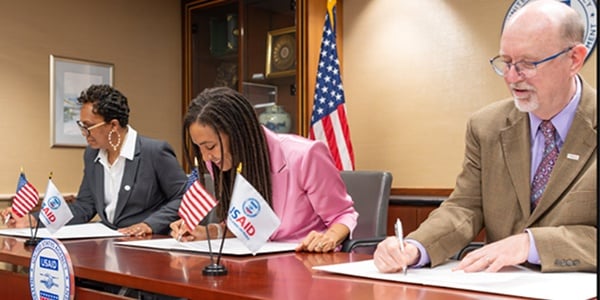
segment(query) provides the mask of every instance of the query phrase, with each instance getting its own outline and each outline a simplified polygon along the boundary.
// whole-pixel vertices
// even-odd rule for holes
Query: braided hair
[[[215,184],[215,195],[219,203],[216,208],[219,219],[223,220],[227,214],[235,180],[237,165],[242,164],[242,174],[264,198],[271,207],[272,205],[272,195],[269,151],[263,129],[259,122],[252,106],[242,94],[228,87],[217,87],[206,89],[193,99],[184,118],[183,135],[185,141],[189,135],[189,127],[195,122],[211,128],[216,132],[219,139],[219,144],[223,145],[220,134],[226,134],[229,138],[230,152],[232,156],[232,170],[225,172],[212,163],[211,166]],[[189,163],[194,157],[203,162],[199,147],[191,142],[191,152],[186,145],[185,152]],[[203,175],[208,171],[205,164],[199,165],[200,180],[204,179]],[[222,158],[224,149],[220,146]]]
[[[127,98],[117,90],[110,86],[105,84],[100,85],[92,85],[82,92],[81,93],[77,100],[79,104],[89,103],[93,103],[93,112],[103,117],[105,122],[115,119],[117,119],[121,127],[124,127],[128,125],[129,114],[130,110],[128,106]]]

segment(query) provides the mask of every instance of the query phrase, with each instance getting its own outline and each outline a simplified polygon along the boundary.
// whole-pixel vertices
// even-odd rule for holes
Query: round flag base
[[[212,264],[205,266],[202,273],[207,276],[220,276],[227,275],[228,272],[226,268],[222,265],[217,265],[219,264],[212,263]]]
[[[37,246],[37,245],[41,240],[41,238],[32,238],[28,239],[24,242],[25,246]]]

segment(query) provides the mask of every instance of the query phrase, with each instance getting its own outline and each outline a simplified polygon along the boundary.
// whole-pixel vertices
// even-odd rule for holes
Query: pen
[[[11,217],[11,213],[8,213],[5,219],[4,224],[5,225],[8,223]]]
[[[402,253],[404,253],[403,236],[403,231],[401,222],[399,218],[397,218],[395,225],[395,233],[398,240],[400,244],[400,249]],[[406,264],[403,268],[403,274],[406,275],[407,273],[407,268]]]
[[[178,236],[176,240],[178,241],[176,242],[181,242],[181,239],[183,234],[181,232],[182,226],[184,222],[183,221],[182,219],[182,223],[181,221],[179,228],[179,232]]]

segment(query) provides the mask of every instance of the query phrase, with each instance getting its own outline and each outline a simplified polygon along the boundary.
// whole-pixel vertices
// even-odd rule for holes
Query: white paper
[[[574,272],[560,273],[543,273],[518,266],[505,268],[496,273],[486,272],[465,273],[461,271],[452,271],[453,267],[457,265],[458,261],[452,261],[435,268],[408,269],[406,276],[401,273],[384,274],[377,270],[372,260],[314,267],[312,269],[360,277],[444,287],[524,297],[544,299],[589,299],[597,296],[597,273]]]
[[[47,238],[51,237],[60,239],[98,238],[124,236],[124,234],[112,229],[101,223],[85,223],[87,224],[68,225],[61,228],[53,234],[49,232],[45,227],[40,227],[37,232],[37,237],[42,238]],[[22,228],[12,228],[8,229],[0,229],[0,235],[4,235],[31,238],[31,232],[36,229]]]
[[[191,242],[179,242],[172,238],[168,238],[164,239],[141,240],[122,242],[114,242],[118,245],[140,247],[167,250],[173,250],[209,253],[208,241],[204,240]],[[241,241],[236,238],[228,238],[224,240],[224,244],[222,254],[227,255],[251,255],[252,253]],[[255,253],[258,254],[294,251],[298,243],[268,242]],[[211,240],[212,253],[218,253],[221,242],[220,238],[219,240]]]

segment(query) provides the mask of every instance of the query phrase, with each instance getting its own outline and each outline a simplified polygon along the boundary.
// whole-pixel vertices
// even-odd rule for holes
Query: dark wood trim
[[[453,189],[449,188],[391,188],[391,195],[407,195],[430,196],[438,196],[447,197],[452,193]]]

